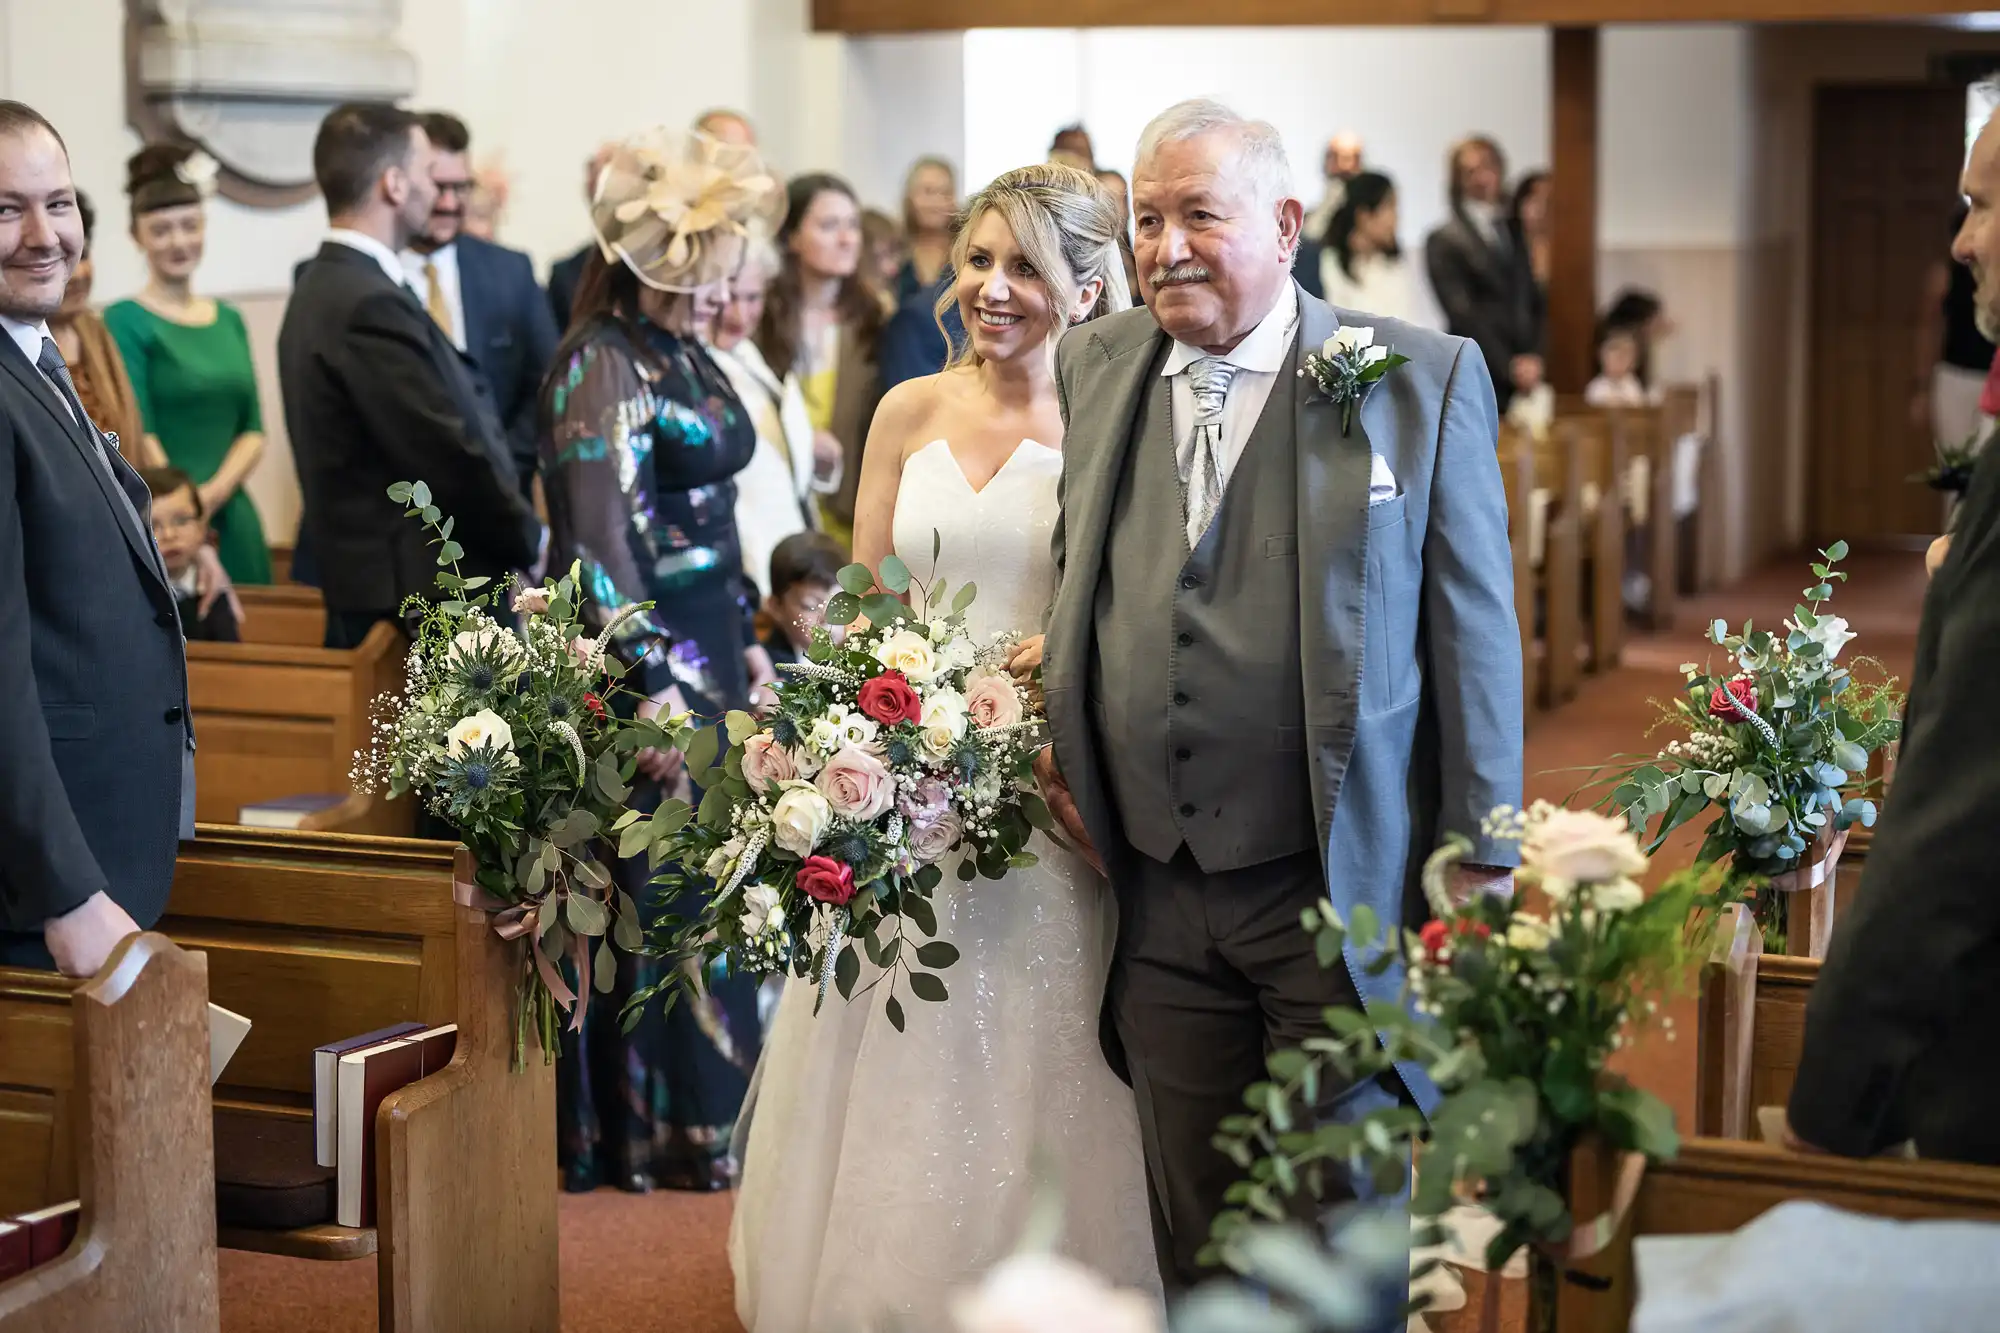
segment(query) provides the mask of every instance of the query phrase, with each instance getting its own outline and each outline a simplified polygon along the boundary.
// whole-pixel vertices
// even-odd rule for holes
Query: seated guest
[[[1660,345],[1675,332],[1676,326],[1667,313],[1661,298],[1653,292],[1639,288],[1624,288],[1617,293],[1602,319],[1606,329],[1622,329],[1631,332],[1635,340],[1636,360],[1633,372],[1641,386],[1651,393],[1655,387],[1655,355]]]
[[[1335,307],[1410,321],[1416,314],[1408,264],[1398,241],[1398,204],[1395,186],[1387,175],[1363,171],[1346,182],[1344,200],[1334,211],[1325,230],[1319,258],[1320,296]]]
[[[447,113],[433,112],[421,117],[436,154],[432,175],[438,192],[428,223],[401,255],[407,280],[456,349],[466,354],[484,377],[507,437],[507,456],[524,498],[531,498],[537,470],[538,446],[536,414],[542,377],[552,361],[559,335],[528,255],[465,233],[467,203],[474,186],[469,156],[471,135],[461,120]]]
[[[811,644],[813,631],[823,624],[827,602],[838,592],[838,571],[849,562],[847,552],[832,538],[817,532],[798,532],[779,543],[770,560],[771,589],[761,608],[769,624],[761,638],[774,664],[801,662]]]
[[[1791,1145],[1866,1157],[1912,1140],[1921,1156],[2000,1165],[2000,1068],[1992,1060],[2000,998],[2000,894],[1996,894],[1992,830],[2000,820],[2000,767],[1992,759],[2000,738],[2000,709],[1990,681],[2000,651],[2000,485],[2000,451],[1988,449],[1977,460],[1952,544],[1924,599],[1895,780],[1856,894],[1839,919],[1808,1003],[1804,1042],[1788,1109]],[[1952,255],[1980,275],[1977,316],[1984,334],[2000,335],[2000,297],[1989,282],[2000,264],[2000,123],[1989,117],[1966,163],[1961,184],[1971,208]]]
[[[1600,323],[1597,347],[1597,373],[1585,388],[1586,405],[1598,408],[1636,408],[1655,404],[1659,399],[1640,379],[1637,373],[1640,350],[1640,334],[1633,328]]]
[[[330,230],[315,260],[304,267],[285,313],[277,347],[286,417],[303,495],[302,532],[311,542],[327,610],[326,647],[356,648],[377,622],[401,623],[406,598],[433,594],[438,565],[429,534],[386,494],[396,481],[425,481],[439,510],[453,519],[462,576],[499,578],[535,563],[541,532],[508,463],[505,436],[482,378],[449,341],[405,283],[401,253],[429,223],[435,196],[429,139],[414,114],[386,105],[354,103],[336,108],[321,125],[314,147],[315,174],[329,211]]]
[[[135,395],[114,337],[90,305],[94,281],[92,250],[96,213],[88,197],[80,189],[77,193],[77,211],[83,228],[84,249],[66,288],[61,309],[48,319],[50,332],[70,370],[78,396],[89,416],[100,428],[117,434],[128,458],[141,462],[148,445]]]
[[[215,598],[206,613],[200,611],[201,597],[198,582],[197,554],[207,541],[208,529],[200,492],[188,474],[174,467],[148,467],[140,472],[152,497],[151,527],[173,589],[183,633],[188,641],[239,642],[239,622],[228,598]]]

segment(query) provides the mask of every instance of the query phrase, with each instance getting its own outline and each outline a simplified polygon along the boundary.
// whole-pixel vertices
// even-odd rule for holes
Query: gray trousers
[[[1106,995],[1106,1057],[1134,1089],[1143,1141],[1157,1254],[1163,1280],[1170,1293],[1217,1275],[1195,1262],[1229,1186],[1247,1175],[1212,1143],[1220,1120],[1245,1110],[1242,1093],[1266,1076],[1266,1055],[1326,1032],[1321,1012],[1329,1005],[1358,1005],[1357,994],[1344,968],[1322,969],[1300,921],[1301,910],[1327,898],[1320,858],[1315,850],[1236,871],[1206,875],[1184,847],[1165,865],[1132,851],[1113,875],[1121,922]],[[1352,1088],[1331,1080],[1323,1089],[1318,1118],[1331,1121],[1393,1104],[1401,1093],[1374,1081]]]

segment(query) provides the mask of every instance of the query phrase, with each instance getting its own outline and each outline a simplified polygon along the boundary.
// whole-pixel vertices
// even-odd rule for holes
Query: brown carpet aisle
[[[730,1206],[726,1197],[660,1193],[640,1198],[608,1190],[561,1200],[564,1333],[738,1333],[724,1248]],[[1527,796],[1560,801],[1574,792],[1585,768],[1615,754],[1656,750],[1665,737],[1647,738],[1657,716],[1649,701],[1668,697],[1679,683],[1678,664],[1708,659],[1704,628],[1715,617],[1776,629],[1810,579],[1803,555],[1775,563],[1732,590],[1681,604],[1674,632],[1629,641],[1620,670],[1586,682],[1579,696],[1559,711],[1531,719],[1527,742]],[[224,1251],[220,1260],[224,1333],[364,1333],[375,1328],[375,1263],[326,1264]],[[1849,560],[1851,581],[1838,589],[1834,606],[1862,637],[1847,650],[1874,656],[1907,681],[1924,586],[1920,555],[1879,553]],[[1676,1038],[1657,1028],[1644,1035],[1619,1063],[1629,1077],[1667,1098],[1684,1126],[1692,1115],[1694,1075],[1692,996],[1671,1005]],[[1654,865],[1656,875],[1689,863],[1699,840],[1698,828],[1676,836]],[[1439,1333],[1472,1329],[1479,1293],[1475,1276],[1468,1311],[1431,1319]],[[1509,1329],[1519,1327],[1519,1292],[1508,1292]]]

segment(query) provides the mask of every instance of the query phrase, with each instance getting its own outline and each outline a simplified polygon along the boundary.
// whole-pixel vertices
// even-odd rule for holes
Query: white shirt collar
[[[353,230],[342,228],[333,228],[327,233],[326,240],[352,248],[374,259],[391,281],[400,286],[406,286],[406,278],[402,263],[397,253],[375,238]]]
[[[1277,302],[1258,325],[1222,358],[1242,370],[1271,374],[1280,373],[1285,367],[1299,313],[1297,290],[1292,282],[1286,281]],[[1175,340],[1161,372],[1164,377],[1172,377],[1209,354],[1201,349]]]
[[[455,241],[427,254],[408,247],[400,254],[401,267],[413,283],[423,276],[424,267],[427,263],[435,265],[442,279],[448,280],[456,274],[458,257]]]
[[[0,314],[0,325],[21,350],[31,365],[38,365],[43,341],[50,336],[45,321],[29,324]]]

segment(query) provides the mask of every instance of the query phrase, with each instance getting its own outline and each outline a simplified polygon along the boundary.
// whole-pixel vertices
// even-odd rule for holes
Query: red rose
[[[1420,943],[1427,954],[1436,955],[1447,946],[1449,939],[1449,927],[1444,920],[1434,919],[1424,924],[1419,933]]]
[[[586,692],[583,697],[583,703],[595,717],[601,720],[605,718],[607,714],[606,707],[600,698],[593,692]]]
[[[1478,939],[1489,939],[1492,933],[1491,929],[1486,923],[1468,919],[1458,919],[1453,926],[1453,933],[1462,936],[1471,936]]]
[[[796,875],[796,883],[799,889],[810,898],[836,906],[844,906],[854,897],[855,887],[852,866],[824,856],[811,856],[806,858]]]
[[[1731,679],[1713,692],[1708,708],[1708,716],[1730,723],[1739,723],[1746,720],[1746,714],[1755,714],[1758,698],[1753,682],[1744,678]]]
[[[861,684],[857,698],[857,706],[864,715],[883,725],[892,725],[903,722],[915,723],[921,718],[921,702],[916,692],[901,671],[889,670]]]

